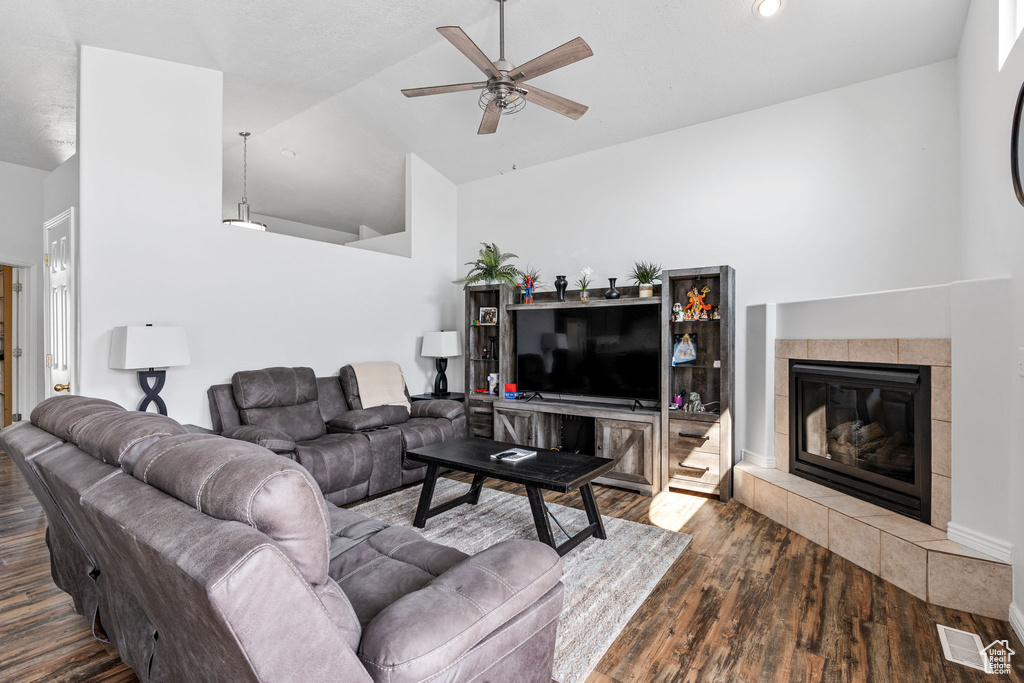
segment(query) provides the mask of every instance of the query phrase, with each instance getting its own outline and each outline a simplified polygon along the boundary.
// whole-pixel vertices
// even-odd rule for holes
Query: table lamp
[[[190,358],[184,327],[147,325],[117,327],[113,328],[108,368],[138,370],[138,383],[145,394],[138,407],[138,411],[145,412],[151,403],[155,403],[159,414],[167,416],[166,404],[159,395],[165,384],[167,367],[189,365]]]
[[[437,373],[434,383],[432,395],[439,396],[448,393],[447,379],[445,373],[447,366],[448,358],[461,355],[461,343],[458,331],[433,331],[424,333],[421,356],[435,358],[435,368]]]

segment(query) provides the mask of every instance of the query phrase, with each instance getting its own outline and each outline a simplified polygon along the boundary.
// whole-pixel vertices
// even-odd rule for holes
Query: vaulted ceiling
[[[402,173],[403,154],[412,151],[457,183],[529,166],[894,73],[955,56],[970,0],[786,0],[782,11],[770,20],[754,17],[751,0],[507,0],[506,53],[512,63],[522,63],[578,35],[589,42],[596,56],[539,78],[535,85],[590,106],[590,111],[577,123],[534,105],[502,121],[496,136],[477,136],[480,114],[476,91],[407,100],[399,89],[479,80],[481,74],[433,29],[440,25],[460,25],[491,56],[497,59],[497,3],[493,0],[296,0],[285,4],[277,0],[0,0],[0,160],[50,170],[74,153],[78,45],[86,44],[224,71],[225,205],[231,206],[240,183],[238,130],[250,130],[250,197],[259,213],[350,231],[361,222],[386,233],[400,228]],[[295,151],[294,159],[281,156],[282,147]]]

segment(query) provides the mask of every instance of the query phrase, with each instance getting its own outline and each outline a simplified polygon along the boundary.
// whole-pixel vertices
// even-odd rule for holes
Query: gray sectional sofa
[[[418,401],[411,404],[411,410],[397,406],[363,407],[352,366],[344,366],[336,377],[316,377],[313,369],[279,367],[234,373],[230,384],[216,385],[207,390],[214,431],[230,438],[252,442],[298,462],[310,472],[328,501],[341,505],[424,479],[426,466],[406,458],[407,450],[467,435],[463,403],[445,400]]]
[[[411,529],[387,525],[327,502],[312,475],[300,464],[248,442],[212,434],[192,434],[167,416],[127,411],[106,400],[64,395],[42,402],[30,419],[0,431],[0,446],[18,466],[45,509],[53,579],[74,598],[75,608],[89,619],[96,637],[109,640],[142,681],[550,681],[556,624],[562,605],[561,565],[557,554],[544,544],[527,540],[505,541],[473,556],[425,540]]]

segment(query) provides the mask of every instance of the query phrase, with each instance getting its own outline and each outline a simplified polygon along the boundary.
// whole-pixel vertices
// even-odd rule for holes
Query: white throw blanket
[[[406,385],[401,367],[395,362],[367,362],[350,364],[356,376],[361,404],[364,409],[378,406],[389,405],[403,406],[412,409],[405,392]]]

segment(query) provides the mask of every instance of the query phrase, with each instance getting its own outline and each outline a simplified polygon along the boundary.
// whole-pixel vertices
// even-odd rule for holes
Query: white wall
[[[43,192],[47,171],[0,162],[0,263],[23,266],[22,277],[24,288],[22,303],[26,313],[23,318],[24,330],[21,369],[23,383],[19,408],[25,418],[42,393],[43,374],[39,369],[42,357],[42,315],[34,312],[41,308],[42,285],[43,223]]]
[[[58,216],[71,207],[78,207],[80,203],[79,196],[80,174],[79,161],[77,154],[72,156],[46,176],[44,183],[43,204],[44,221],[48,221]]]
[[[250,218],[255,221],[263,223],[267,226],[267,231],[280,234],[306,239],[337,244],[344,244],[358,239],[358,235],[333,229],[310,225],[289,220],[250,212]],[[227,216],[236,216],[236,213],[231,213]]]
[[[738,446],[762,449],[764,428],[746,434],[747,418],[764,400],[757,390],[746,396],[746,306],[759,303],[813,298],[952,282],[956,278],[958,209],[956,64],[948,61],[880,79],[459,186],[459,264],[474,258],[480,242],[493,241],[541,269],[548,283],[557,273],[574,277],[583,266],[592,266],[599,281],[614,275],[622,282],[635,259],[657,260],[672,268],[729,263],[737,271]]]
[[[1015,364],[1017,348],[1024,348],[1024,208],[1017,203],[1010,182],[1008,161],[1010,124],[1018,91],[1024,78],[1024,43],[1018,41],[1000,71],[998,3],[994,0],[974,0],[967,19],[957,60],[961,130],[959,163],[961,182],[961,266],[964,277],[1011,276],[1008,301],[1001,311],[992,311],[996,319],[978,316],[979,336],[984,336],[988,325],[1008,328],[1010,342],[993,358],[977,358],[977,362],[994,365],[1009,388],[1009,421],[1006,438],[1005,459],[991,470],[992,481],[1005,478],[1012,491],[1009,507],[1009,535],[1014,547],[1014,591],[1018,634],[1024,639],[1024,524],[1024,422],[1024,379],[1017,375]]]
[[[859,294],[836,298],[819,299],[777,304],[777,337],[781,339],[822,339],[905,338],[928,337],[948,338],[951,334],[950,285],[946,284],[891,291]]]
[[[221,145],[222,76],[218,72],[83,46],[80,72],[81,254],[82,393],[109,398],[130,407],[142,397],[133,373],[107,369],[111,327],[146,323],[184,325],[188,334],[193,364],[169,370],[165,396],[171,416],[183,422],[210,423],[205,391],[211,384],[228,381],[233,371],[275,365],[306,365],[323,374],[334,374],[345,363],[387,359],[401,363],[412,392],[427,390],[433,378],[430,360],[418,357],[421,332],[455,325],[454,304],[435,294],[448,288],[454,273],[456,190],[453,184],[414,156],[409,162],[412,183],[408,222],[412,230],[412,259],[221,225]]]

